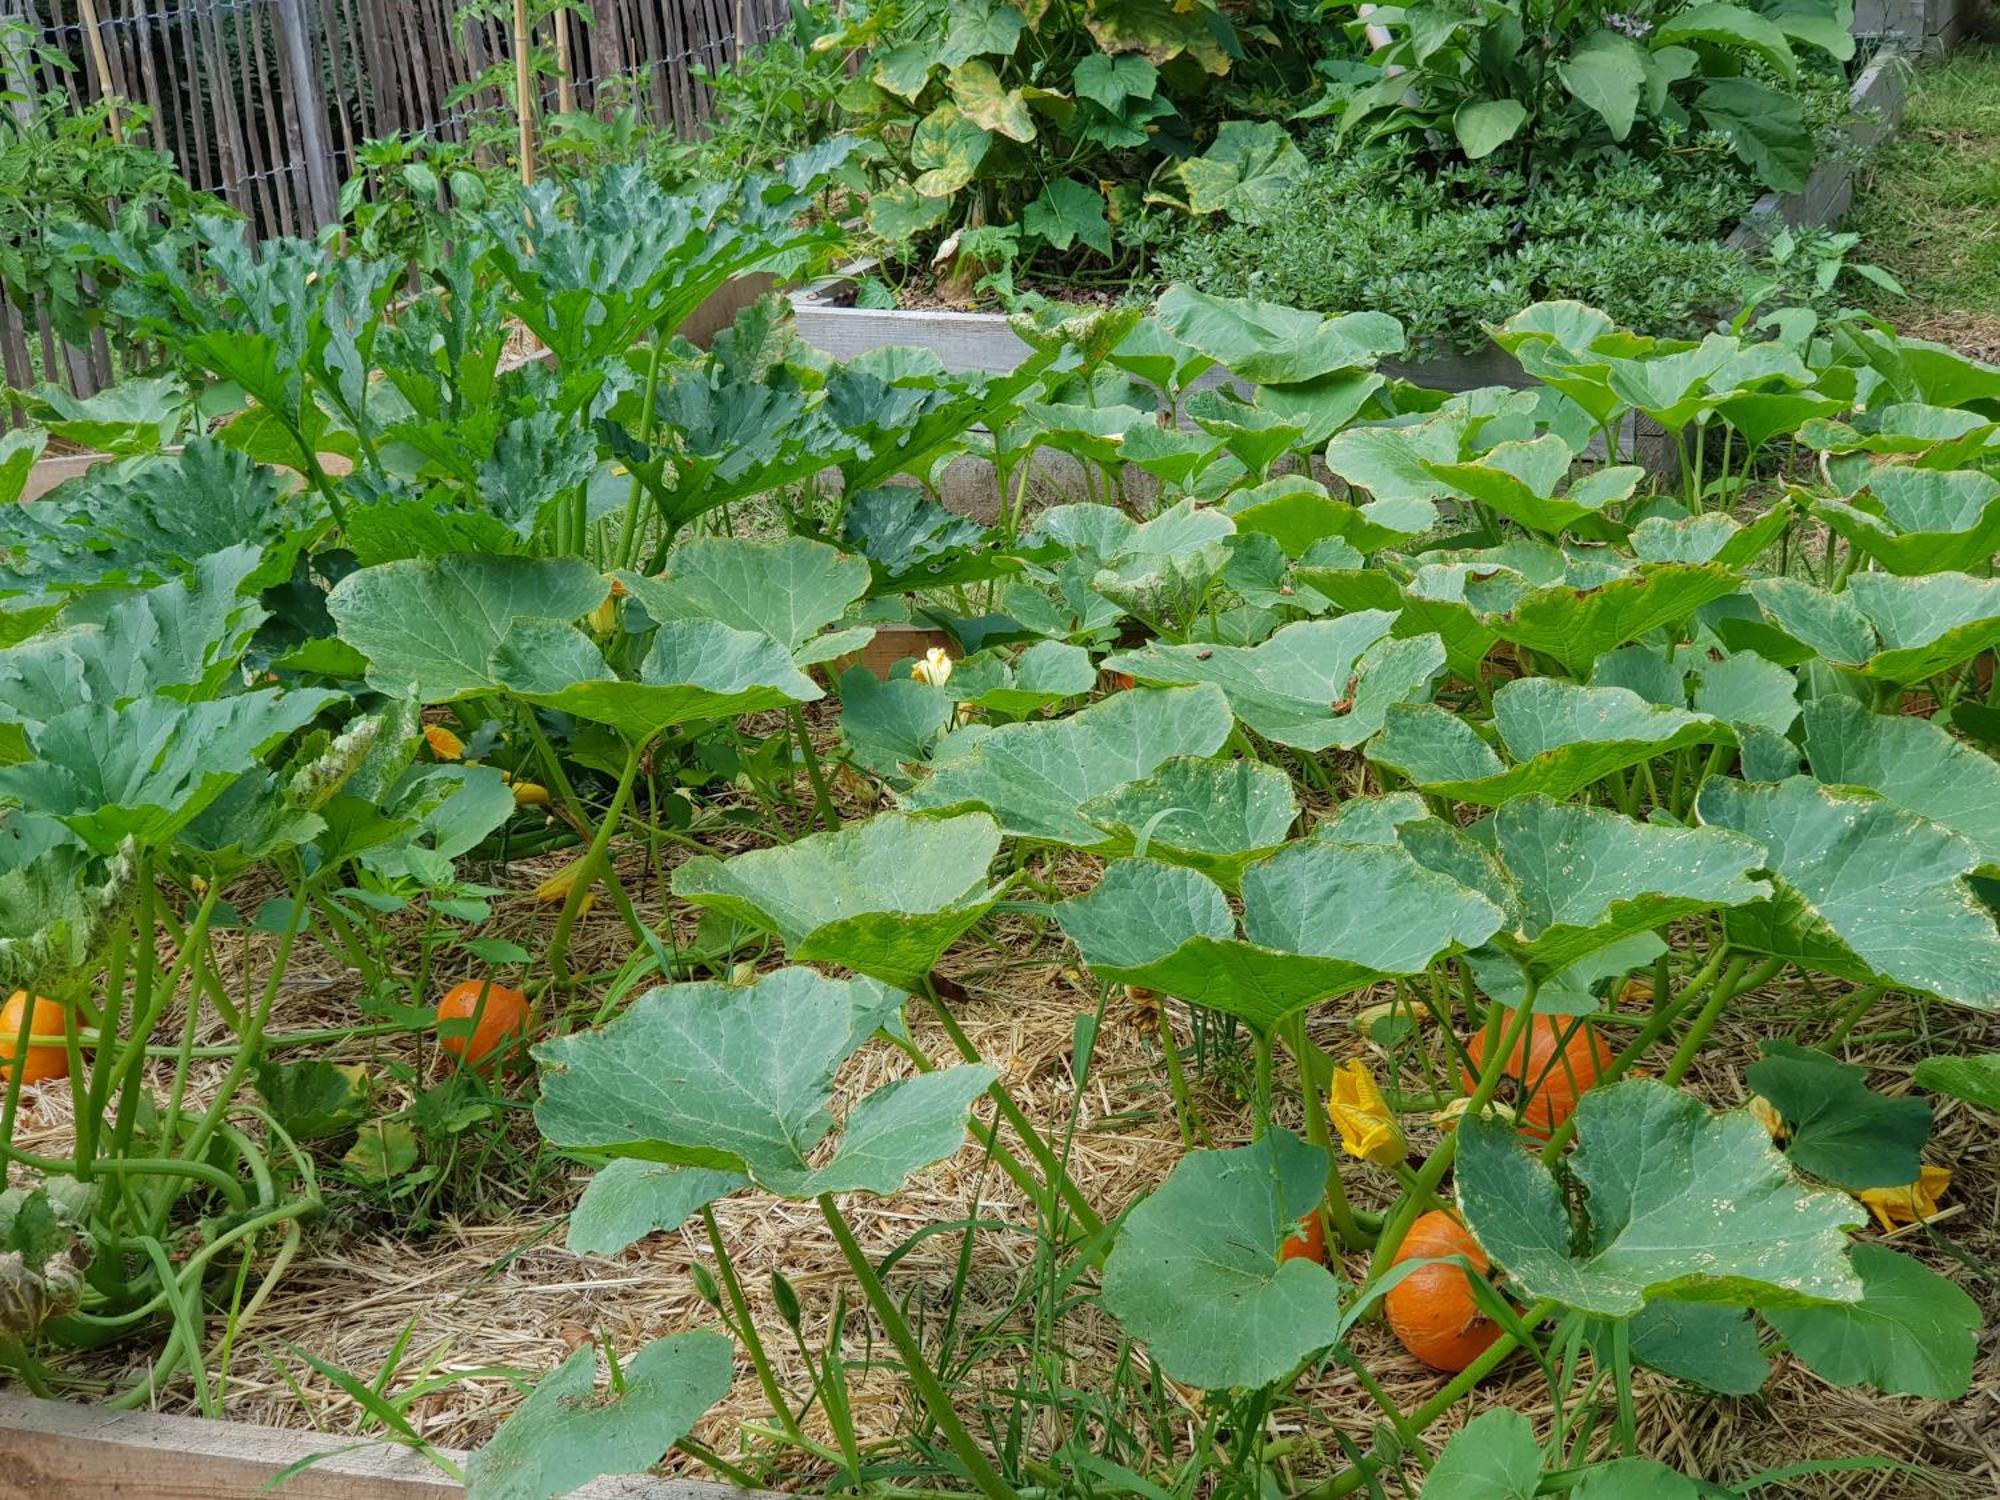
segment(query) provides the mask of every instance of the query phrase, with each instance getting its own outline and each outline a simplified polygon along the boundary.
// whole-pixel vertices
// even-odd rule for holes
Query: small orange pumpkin
[[[68,1066],[63,1010],[56,1002],[45,997],[34,997],[32,1018],[28,1021],[30,1045],[26,1048],[20,1066],[21,1083],[25,1086],[67,1076]],[[9,1081],[23,1021],[29,1006],[29,997],[26,991],[15,991],[0,1008],[0,1082]],[[35,1045],[52,1039],[54,1045]]]
[[[1537,1014],[1532,1018],[1528,1034],[1519,1040],[1503,1075],[1514,1084],[1514,1097],[1499,1096],[1513,1107],[1523,1133],[1545,1142],[1574,1112],[1578,1101],[1614,1060],[1608,1046],[1591,1026],[1573,1017],[1554,1017]],[[1486,1034],[1482,1031],[1468,1040],[1467,1053],[1473,1069],[1483,1068]],[[1462,1075],[1468,1092],[1477,1085],[1473,1071]]]
[[[1325,1263],[1327,1252],[1325,1229],[1321,1214],[1315,1210],[1300,1219],[1300,1232],[1283,1241],[1277,1254],[1280,1262],[1303,1258],[1318,1263]]]
[[[435,1018],[440,1027],[439,1047],[476,1069],[485,1071],[516,1050],[528,1034],[532,1013],[525,993],[490,981],[467,980],[454,986],[439,1001]],[[472,1022],[471,1027],[457,1026],[446,1031],[444,1022]]]
[[[1423,1266],[1393,1286],[1385,1297],[1386,1316],[1392,1332],[1409,1353],[1434,1370],[1460,1372],[1487,1350],[1501,1334],[1500,1326],[1482,1312],[1465,1271],[1454,1264]],[[1469,1232],[1452,1215],[1435,1209],[1416,1218],[1393,1260],[1396,1265],[1408,1260],[1461,1255],[1483,1276],[1491,1264]]]

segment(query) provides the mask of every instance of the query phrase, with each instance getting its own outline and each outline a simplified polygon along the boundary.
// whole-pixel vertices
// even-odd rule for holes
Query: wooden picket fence
[[[475,113],[509,107],[497,89],[459,97],[474,80],[514,51],[508,18],[460,18],[460,0],[0,0],[0,20],[26,21],[73,67],[0,83],[66,91],[76,107],[109,96],[145,106],[150,144],[172,154],[189,184],[219,196],[243,213],[258,233],[309,236],[336,218],[338,191],[363,141],[419,131],[441,139],[462,139]],[[692,70],[729,64],[788,24],[787,0],[589,0],[582,14],[567,11],[541,21],[535,44],[558,58],[562,76],[546,82],[541,110],[593,109],[612,95],[643,104],[651,121],[683,133],[696,132],[710,111],[707,93]],[[21,385],[25,373],[87,395],[113,378],[106,350],[65,347],[38,307],[18,308],[0,280],[0,358],[8,384]]]

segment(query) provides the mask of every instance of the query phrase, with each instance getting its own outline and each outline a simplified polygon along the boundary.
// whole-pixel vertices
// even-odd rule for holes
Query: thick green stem
[[[816,1201],[875,1316],[897,1350],[906,1371],[933,1421],[977,1488],[990,1500],[1018,1500],[1018,1495],[990,1463],[952,1407],[949,1396],[932,1371],[921,1346],[846,1223],[831,1195],[821,1194]]]
[[[626,759],[610,806],[581,862],[575,869],[566,899],[547,950],[547,963],[558,984],[567,986],[572,982],[565,959],[570,937],[584,901],[604,865],[609,845],[630,798],[644,750],[644,743],[628,746]]]
[[[828,832],[841,828],[841,821],[832,801],[829,787],[812,740],[802,709],[795,705],[789,711],[789,719],[798,743],[821,821]]]

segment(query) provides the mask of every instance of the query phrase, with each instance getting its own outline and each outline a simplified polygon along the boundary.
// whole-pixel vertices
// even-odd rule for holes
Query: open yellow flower
[[[1774,1143],[1782,1144],[1789,1133],[1781,1115],[1774,1105],[1762,1095],[1752,1095],[1747,1106],[1750,1112],[1767,1131]]]
[[[1937,1216],[1940,1211],[1939,1201],[1952,1180],[1952,1172],[1946,1168],[1924,1165],[1916,1182],[1904,1186],[1863,1189],[1856,1196],[1873,1214],[1882,1230],[1887,1233],[1900,1225],[1920,1223]]]
[[[457,761],[463,757],[465,746],[460,737],[446,726],[433,724],[423,728],[423,737],[434,755],[441,761]]]
[[[1355,1157],[1386,1167],[1404,1162],[1408,1150],[1401,1128],[1365,1063],[1354,1058],[1334,1073],[1328,1106],[1329,1117],[1339,1133],[1343,1150]]]
[[[946,685],[952,675],[953,663],[947,651],[941,647],[930,647],[923,658],[913,664],[911,673],[912,679],[939,688]]]

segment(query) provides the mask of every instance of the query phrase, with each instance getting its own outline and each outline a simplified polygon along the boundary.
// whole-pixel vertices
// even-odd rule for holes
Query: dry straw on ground
[[[689,1264],[712,1259],[699,1226],[650,1238],[617,1257],[576,1257],[563,1249],[564,1217],[584,1174],[548,1158],[538,1180],[492,1165],[462,1184],[441,1220],[421,1236],[399,1232],[394,1212],[369,1213],[352,1202],[313,1225],[305,1249],[241,1338],[224,1385],[226,1416],[329,1433],[329,1447],[369,1427],[357,1403],[287,1350],[288,1344],[370,1379],[407,1334],[401,1386],[425,1376],[505,1368],[538,1378],[584,1340],[605,1336],[620,1350],[717,1320],[696,1294]],[[1720,1399],[1641,1373],[1636,1396],[1644,1451],[1718,1482],[1809,1460],[1883,1454],[1920,1468],[1823,1473],[1760,1492],[1815,1497],[1994,1497],[2000,1486],[2000,1303],[1962,1262],[1921,1233],[1898,1242],[1981,1297],[1988,1324],[1972,1393],[1957,1403],[1932,1403],[1832,1388],[1787,1358],[1757,1398]],[[1082,1095],[1071,1072],[1072,1025],[1097,999],[1056,936],[1008,918],[989,942],[961,944],[946,970],[967,992],[957,1014],[1031,1115],[1047,1127],[1078,1111],[1073,1173],[1094,1202],[1111,1212],[1162,1180],[1183,1151],[1155,1035],[1114,1007]],[[957,1315],[963,1328],[1002,1315],[1031,1269],[1035,1217],[1019,1193],[970,1146],[889,1200],[855,1199],[850,1212],[866,1248],[879,1258],[927,1226],[979,1217],[1016,1230],[979,1234]],[[810,1382],[771,1301],[770,1272],[781,1269],[801,1296],[806,1346],[818,1350],[849,1276],[816,1209],[750,1193],[725,1201],[716,1213],[786,1387],[802,1396]],[[1942,1100],[1930,1159],[1952,1166],[1955,1218],[1941,1230],[1967,1259],[2000,1267],[2000,1150],[1989,1117]],[[1871,1014],[1848,1055],[1870,1066],[1875,1087],[1902,1090],[1916,1057],[2000,1047],[2000,1026],[1968,1012],[1893,999]],[[1789,1034],[1803,1013],[1807,1040],[1830,1028],[1840,997],[1774,988],[1737,1004],[1688,1082],[1718,1106],[1743,1102],[1742,1074],[1764,1036]],[[1330,1364],[1270,1418],[1273,1432],[1294,1438],[1287,1464],[1302,1484],[1342,1466],[1336,1430],[1365,1448],[1378,1419],[1351,1372]],[[476,1447],[519,1401],[514,1381],[489,1373],[467,1375],[417,1400],[411,1416],[428,1439],[445,1447]],[[296,961],[275,1029],[298,1030],[359,1020],[350,973],[310,947]],[[897,1262],[890,1282],[920,1325],[935,1331],[945,1317],[962,1239],[949,1233],[927,1236]],[[1117,1327],[1091,1308],[1061,1326],[1065,1380],[1076,1389],[1103,1388],[1122,1352]],[[864,1438],[891,1439],[908,1430],[914,1404],[891,1364],[854,1370],[855,1416]],[[1409,1359],[1378,1323],[1355,1332],[1354,1351],[1403,1407],[1419,1404],[1442,1379]],[[1230,1056],[1193,1075],[1198,1105],[1220,1144],[1248,1138],[1242,1059]],[[767,1408],[744,1363],[735,1390],[697,1434],[726,1457],[757,1450]],[[1548,1416],[1548,1390],[1530,1362],[1517,1356],[1430,1437],[1489,1405]],[[532,929],[548,917],[527,895],[556,860],[479,872],[510,892],[486,932]],[[629,954],[629,934],[603,903],[581,928],[574,959],[583,971],[610,971]],[[59,1151],[68,1133],[66,1085],[53,1085],[33,1100],[24,1147]],[[1023,1349],[998,1339],[960,1389],[968,1404],[1004,1395]],[[1316,1040],[1338,1057],[1364,1050],[1347,1019],[1359,1001],[1315,1018]],[[153,1349],[141,1345],[88,1356],[81,1368],[110,1380],[138,1375]],[[842,1077],[849,1093],[909,1067],[895,1052],[871,1048]],[[802,1492],[822,1490],[831,1471],[792,1456],[770,1470],[768,1483]],[[348,1060],[421,1062],[413,1039],[357,1041]],[[650,921],[661,921],[658,873],[628,861],[622,872]],[[912,1004],[913,1034],[933,1056],[948,1051],[936,1022]],[[1389,1181],[1350,1165],[1357,1201],[1387,1201]],[[511,1144],[532,1157],[537,1141],[524,1111],[509,1127]],[[846,1353],[860,1359],[868,1330],[850,1306]],[[164,1410],[192,1410],[190,1389],[178,1381],[156,1403]],[[1075,860],[1055,873],[1063,883],[1089,884],[1090,863]],[[222,1065],[198,1067],[190,1093],[214,1086]],[[693,937],[693,913],[674,910],[680,937]],[[1200,1399],[1169,1389],[1168,1405]]]

